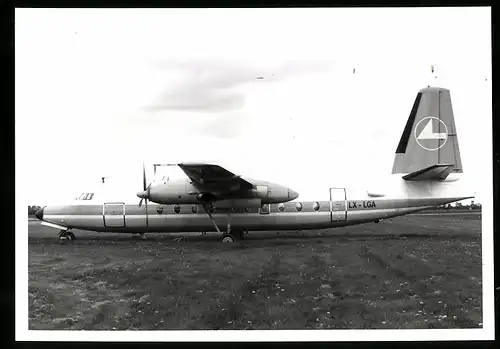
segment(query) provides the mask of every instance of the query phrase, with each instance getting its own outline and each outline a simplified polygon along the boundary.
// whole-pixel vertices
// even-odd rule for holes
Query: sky
[[[142,161],[147,165],[149,179],[152,174],[152,163],[172,163],[197,161],[217,163],[242,176],[272,181],[289,186],[298,191],[303,199],[308,199],[332,186],[356,186],[368,189],[390,174],[396,148],[418,90],[430,84],[450,89],[464,172],[463,180],[470,184],[481,203],[481,195],[491,195],[491,185],[484,185],[485,162],[491,163],[491,45],[490,8],[276,9],[15,9],[15,68],[16,170],[28,205],[47,205],[58,203],[101,186],[101,177],[110,176],[107,185],[135,194],[142,186]],[[178,168],[170,167],[167,173],[172,178],[184,176]]]

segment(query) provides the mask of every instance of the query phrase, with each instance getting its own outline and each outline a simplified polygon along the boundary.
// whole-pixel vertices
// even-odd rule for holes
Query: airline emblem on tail
[[[448,132],[446,124],[441,120],[436,117],[430,116],[421,119],[418,123],[415,128],[415,138],[419,146],[426,150],[433,151],[437,150],[444,146],[447,140],[448,136]],[[434,124],[433,119],[438,121],[443,126],[439,128],[446,132],[435,132]],[[420,131],[417,137],[417,131],[420,130]],[[426,123],[422,122],[426,121]]]

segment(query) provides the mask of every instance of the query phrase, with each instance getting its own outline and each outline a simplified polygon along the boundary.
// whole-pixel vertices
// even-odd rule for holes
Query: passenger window
[[[280,212],[284,212],[285,210],[285,205],[282,203],[281,202],[278,206],[278,208]]]
[[[320,207],[320,204],[318,202],[314,202],[313,206],[313,210],[316,211],[318,211]]]
[[[268,206],[269,205],[265,204],[261,206],[261,212],[264,213],[268,213],[269,211]]]
[[[180,206],[181,205],[177,204],[174,206],[174,212],[178,214],[179,212],[180,214]]]
[[[296,206],[296,210],[300,212],[302,209],[302,204],[299,202],[297,202]]]

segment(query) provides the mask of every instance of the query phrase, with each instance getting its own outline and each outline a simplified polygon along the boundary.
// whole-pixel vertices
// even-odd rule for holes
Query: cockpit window
[[[77,196],[76,200],[92,200],[94,193],[83,193],[78,197]]]

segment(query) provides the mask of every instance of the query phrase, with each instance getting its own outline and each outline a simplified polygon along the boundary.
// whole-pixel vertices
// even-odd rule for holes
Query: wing
[[[242,189],[251,189],[255,186],[249,182],[243,179],[218,165],[206,164],[187,164],[183,163],[178,165],[190,179],[193,182],[197,185],[204,187],[209,187],[213,190],[220,191],[236,191]]]

